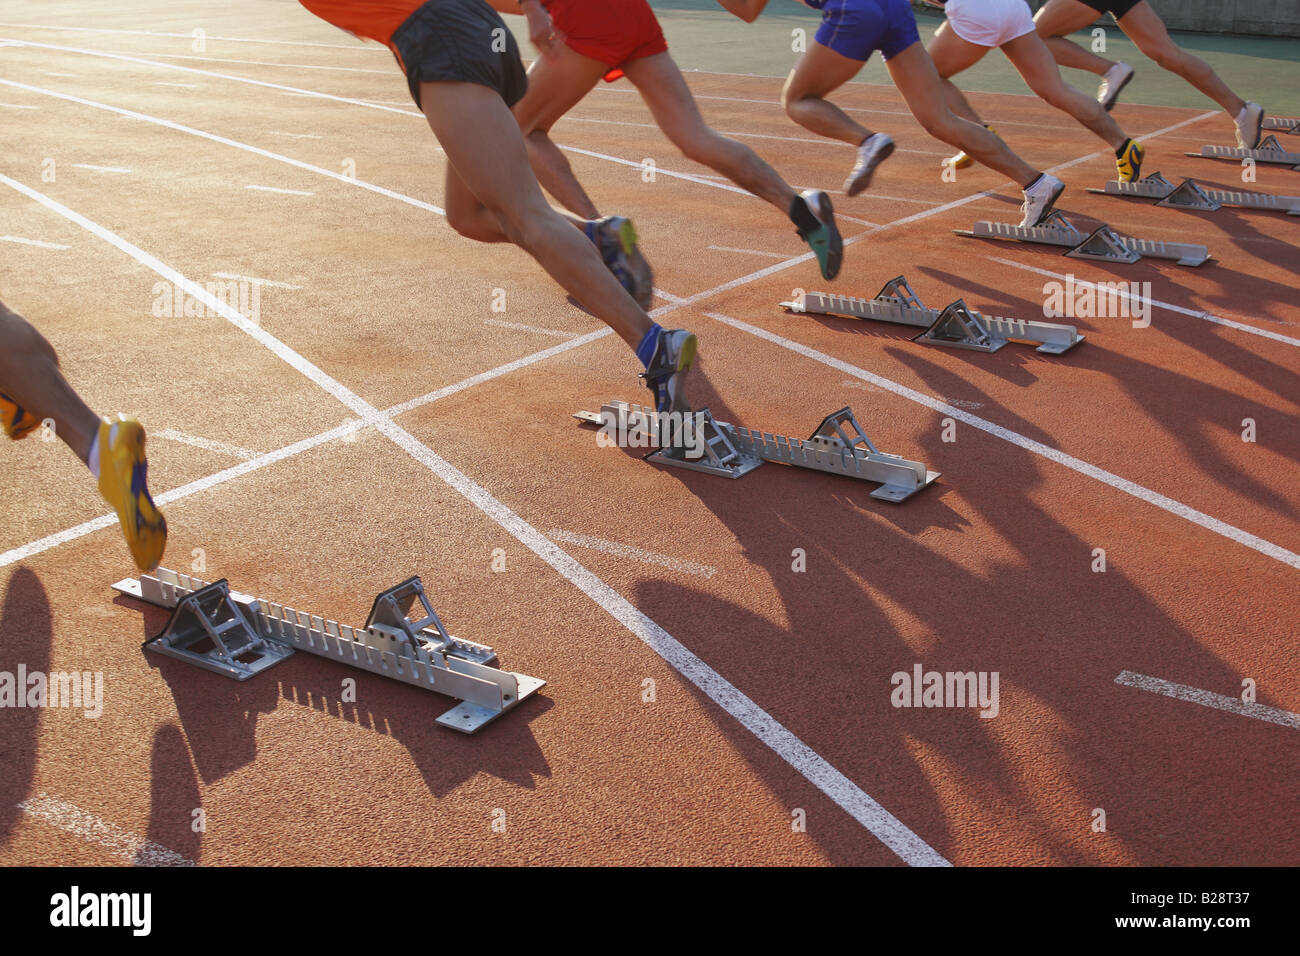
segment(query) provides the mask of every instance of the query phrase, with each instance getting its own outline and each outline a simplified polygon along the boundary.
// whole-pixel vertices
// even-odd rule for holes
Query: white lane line
[[[315,65],[291,63],[279,63],[271,61],[258,61],[235,58],[226,58],[191,55],[169,54],[152,52],[148,55],[165,59],[173,59],[272,67],[291,69],[373,74],[391,77],[395,74],[391,68],[377,69],[322,65]]]
[[[17,804],[18,808],[34,819],[42,821],[100,846],[119,859],[138,866],[197,866],[195,862],[158,843],[132,833],[102,819],[72,804],[52,797],[44,793],[40,793]]]
[[[109,230],[31,188],[0,173],[0,181],[73,222],[194,296],[357,414],[462,495],[642,641],[899,856],[910,865],[951,866],[948,861],[853,782],[626,599],[484,489],[374,407],[258,325],[169,266]]]
[[[1115,679],[1115,683],[1184,701],[1300,730],[1300,715],[1273,707],[1256,703],[1245,704],[1240,698],[1227,696],[1154,677],[1124,670]]]
[[[523,324],[491,319],[486,319],[485,324],[516,330],[571,339],[577,337],[580,333],[534,326]]]
[[[223,272],[213,272],[212,277],[245,282],[259,285],[290,290],[301,290],[302,286],[279,281]]]
[[[184,433],[170,428],[148,433],[148,437],[175,441],[211,451],[230,455],[246,460],[250,460],[260,457],[258,452],[237,446]]]
[[[316,194],[312,191],[308,191],[266,186],[249,184],[245,188],[251,190],[270,192],[274,193],[304,196],[312,196]]]
[[[1299,348],[1300,340],[1272,331],[1215,316],[1207,312],[1195,310],[1165,302],[1145,296],[1137,295],[1123,289],[1117,289],[1118,295],[1123,296],[1125,300],[1146,303],[1179,314],[1203,320],[1215,324],[1256,335]],[[990,261],[1020,269],[1063,282],[1070,278],[1076,287],[1092,289],[1096,289],[1098,284],[1075,277],[1053,272],[1010,260],[997,257],[988,257]]]
[[[599,152],[556,143],[562,150],[641,170],[656,175],[663,175],[751,197],[755,195],[729,182],[717,182],[700,175],[677,172],[659,165],[649,166],[643,161],[629,160]]]
[[[331,178],[337,182],[364,189],[441,215],[446,215],[442,208],[377,185],[254,146],[167,120],[130,110],[43,88],[32,86],[0,78],[0,85],[7,85],[89,107],[104,110],[132,119],[146,122],[236,148],[266,158]]]
[[[74,168],[78,168],[107,173],[122,174],[131,173],[130,168],[102,166],[92,164],[76,163],[71,164]]]
[[[298,139],[321,139],[321,135],[311,134],[292,133],[279,131],[270,131],[268,135],[272,135]]]
[[[837,220],[844,220],[876,229],[881,228],[882,224],[847,215],[841,212],[836,211],[835,216]]]
[[[33,105],[18,104],[4,103],[0,102],[0,108],[27,110],[38,110],[41,108]]]
[[[768,252],[757,250],[710,245],[708,249],[718,251],[745,254],[773,258],[781,260],[788,258],[785,254]],[[846,218],[841,216],[837,214],[837,218]]]
[[[197,89],[199,85],[195,84],[161,81],[156,81],[152,84],[170,87],[192,89]]]
[[[1280,562],[1300,570],[1300,555],[1136,483],[1061,451],[903,385],[842,361],[812,348],[730,317],[716,313],[703,313],[708,317],[858,378],[999,438],[1025,450],[1073,470]]]
[[[716,568],[706,565],[679,559],[615,542],[561,529],[553,529],[546,534],[548,538],[631,560],[664,567],[674,571],[709,578],[718,572]]]
[[[46,70],[45,75],[49,76],[69,78],[79,78],[80,75],[76,74],[71,74],[59,72],[47,71]]]
[[[43,248],[59,250],[65,250],[71,247],[67,245],[9,235],[0,236],[0,241],[10,242]]]
[[[0,22],[0,27],[32,29],[38,30],[120,34],[142,36],[174,38],[180,38],[193,41],[197,37],[192,33],[173,33],[123,29],[78,27],[57,25],[7,22]],[[353,50],[355,52],[389,52],[357,44],[335,44],[307,41],[293,41],[206,35],[204,39],[210,41],[271,44]],[[22,40],[14,40],[17,44],[34,45]]]

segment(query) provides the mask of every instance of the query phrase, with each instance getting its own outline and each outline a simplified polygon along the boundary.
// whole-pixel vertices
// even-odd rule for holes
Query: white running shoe
[[[844,185],[844,191],[850,197],[858,195],[868,186],[876,166],[891,155],[895,148],[893,139],[884,133],[875,133],[866,139],[858,148],[858,157],[854,167]]]
[[[1262,121],[1265,113],[1259,104],[1252,102],[1247,102],[1243,108],[1234,119],[1237,141],[1240,147],[1246,149],[1257,149],[1262,133]]]
[[[1124,87],[1130,82],[1134,75],[1134,70],[1128,63],[1118,62],[1107,70],[1099,87],[1097,98],[1107,112],[1111,111]]]
[[[1057,200],[1066,188],[1063,182],[1050,174],[1044,173],[1030,187],[1024,190],[1024,201],[1022,205],[1023,220],[1020,226],[1029,227],[1038,225],[1052,209]]]

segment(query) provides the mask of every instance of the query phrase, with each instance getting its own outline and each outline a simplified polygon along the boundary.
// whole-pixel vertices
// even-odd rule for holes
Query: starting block
[[[1210,189],[1191,179],[1186,179],[1176,186],[1157,172],[1135,182],[1107,181],[1104,189],[1088,188],[1089,193],[1157,199],[1156,205],[1187,209],[1216,210],[1224,206],[1285,212],[1290,215],[1300,215],[1300,196],[1280,196],[1267,194]]]
[[[1262,128],[1270,130],[1278,130],[1286,133],[1300,135],[1300,118],[1267,117],[1263,119]]]
[[[1077,228],[1060,211],[1052,210],[1039,225],[1030,227],[985,221],[977,221],[971,230],[953,230],[956,235],[977,238],[1010,239],[1025,242],[1047,244],[1070,248],[1065,254],[1070,257],[1132,264],[1143,257],[1173,259],[1180,265],[1197,267],[1209,259],[1208,249],[1202,245],[1145,240],[1120,235],[1104,223],[1091,233],[1085,233]]]
[[[1270,134],[1262,139],[1258,147],[1254,149],[1206,145],[1198,152],[1187,152],[1186,155],[1200,158],[1231,159],[1239,160],[1250,159],[1260,163],[1292,166],[1294,170],[1300,170],[1300,153],[1288,151],[1277,139],[1275,135]]]
[[[924,328],[912,341],[993,353],[1012,340],[1035,343],[1040,353],[1060,355],[1084,340],[1074,326],[1037,321],[986,316],[969,309],[961,299],[940,310],[926,308],[903,276],[898,276],[886,284],[873,300],[805,291],[796,300],[780,303],[791,312],[835,315],[890,322]]]
[[[145,649],[243,681],[301,650],[388,678],[459,699],[461,703],[436,719],[437,724],[471,734],[543,687],[546,681],[488,666],[497,656],[491,647],[449,636],[415,576],[377,596],[364,628],[354,628],[230,590],[226,579],[211,583],[160,567],[154,574],[116,582],[114,590],[174,611],[162,633],[144,644]],[[409,616],[417,601],[420,606],[415,619]]]
[[[683,445],[659,442],[658,412],[638,404],[614,401],[603,404],[600,413],[581,411],[574,415],[581,423],[616,429],[617,433],[660,444],[660,449],[645,458],[652,462],[737,479],[769,461],[880,483],[880,487],[870,493],[873,498],[899,503],[933,483],[941,474],[927,470],[924,464],[879,451],[867,437],[848,406],[826,417],[808,440],[758,431],[715,420],[708,408],[688,413],[699,423],[695,426],[703,437],[700,456],[691,458]]]

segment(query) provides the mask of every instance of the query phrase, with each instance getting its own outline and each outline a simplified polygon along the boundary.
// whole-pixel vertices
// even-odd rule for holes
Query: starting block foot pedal
[[[1221,208],[1221,204],[1212,198],[1193,180],[1187,179],[1155,204],[1159,206],[1213,211]]]
[[[986,352],[995,352],[1006,344],[1007,339],[994,337],[984,325],[979,315],[970,311],[960,299],[945,308],[932,325],[923,332],[914,337],[913,341]]]
[[[227,581],[222,579],[199,589],[180,599],[163,631],[143,645],[147,650],[173,657],[237,680],[246,680],[293,654],[293,648],[265,640],[245,613],[245,609],[231,594]]]
[[[1130,264],[1140,260],[1140,255],[1125,244],[1124,239],[1108,226],[1102,225],[1077,246],[1066,253],[1067,257],[1101,261],[1109,261]]]

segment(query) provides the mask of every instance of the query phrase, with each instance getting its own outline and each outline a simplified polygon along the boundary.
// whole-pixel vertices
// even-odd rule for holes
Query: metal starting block
[[[1267,117],[1263,119],[1262,125],[1262,129],[1277,130],[1292,134],[1300,135],[1300,118]]]
[[[969,309],[960,298],[942,310],[926,308],[903,275],[887,282],[874,299],[864,299],[817,292],[803,292],[796,300],[780,303],[791,312],[825,314],[890,322],[924,328],[913,340],[922,343],[989,352],[995,352],[1012,340],[1036,343],[1038,352],[1056,355],[1063,353],[1084,340],[1074,326],[1037,321],[987,316]]]
[[[1179,265],[1198,266],[1209,259],[1208,248],[1195,244],[1162,242],[1122,236],[1104,223],[1088,235],[1078,229],[1060,211],[1052,210],[1039,225],[1030,227],[985,221],[977,221],[971,230],[953,230],[956,235],[978,238],[1010,239],[1026,242],[1047,244],[1071,248],[1065,254],[1070,257],[1132,264],[1143,257],[1174,259]]]
[[[1286,165],[1300,171],[1300,153],[1290,152],[1277,140],[1276,135],[1270,134],[1262,139],[1258,147],[1254,149],[1206,145],[1198,152],[1185,152],[1188,156],[1219,159],[1251,159],[1258,163]]]
[[[546,685],[543,680],[486,666],[497,658],[491,647],[449,636],[430,604],[417,576],[377,595],[365,628],[355,628],[230,590],[226,579],[211,583],[160,567],[154,574],[116,582],[114,590],[174,611],[162,633],[143,644],[146,649],[243,681],[301,650],[376,674],[462,700],[460,704],[436,718],[437,724],[471,734]],[[408,614],[418,600],[423,613],[413,620]]]
[[[1158,171],[1135,182],[1108,181],[1103,189],[1089,187],[1088,192],[1120,196],[1130,196],[1157,200],[1156,205],[1187,209],[1216,210],[1224,206],[1285,212],[1290,215],[1300,215],[1300,196],[1280,196],[1267,194],[1210,189],[1191,179],[1186,179],[1177,186],[1165,179]]]
[[[638,404],[616,401],[603,404],[600,413],[581,411],[573,416],[583,423],[599,426],[640,442],[659,444],[659,450],[645,457],[648,461],[731,478],[740,478],[768,460],[881,484],[870,496],[883,500],[899,503],[934,482],[941,474],[927,470],[924,464],[879,451],[867,437],[848,406],[826,417],[810,438],[805,440],[754,430],[715,420],[708,408],[688,413],[703,439],[697,443],[698,456],[692,458],[679,432],[675,444],[668,428],[659,426],[660,414]]]

